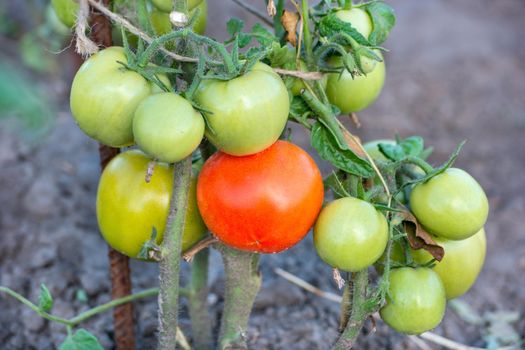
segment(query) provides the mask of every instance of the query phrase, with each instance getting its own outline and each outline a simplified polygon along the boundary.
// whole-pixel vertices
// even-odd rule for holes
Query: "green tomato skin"
[[[199,145],[204,135],[205,124],[201,114],[194,109],[190,102],[177,94],[167,92],[148,96],[137,107],[133,120],[133,134],[136,143],[142,151],[155,159],[169,163],[177,162],[191,155]]]
[[[84,62],[76,74],[71,87],[70,104],[72,114],[80,128],[89,136],[104,144],[114,147],[121,147],[133,144],[132,125],[132,119],[136,108],[143,99],[153,93],[161,90],[145,79],[138,73],[124,69],[117,61],[127,63],[123,47],[110,47],[97,53]],[[158,76],[163,82],[170,84],[166,76]]]
[[[292,78],[293,83],[290,89],[290,92],[291,90],[293,96],[298,96],[300,95],[302,90],[306,88],[306,87],[302,79],[298,78]],[[302,60],[300,60],[299,63],[299,67],[295,68],[303,72],[309,71],[307,69],[306,63]],[[321,86],[325,89],[326,89],[327,81],[327,77],[325,76],[320,80]],[[312,84],[315,82],[311,80]]]
[[[387,304],[381,308],[380,313],[381,318],[391,327],[399,332],[409,334],[419,334],[432,329],[439,325],[443,318],[446,307],[446,298],[444,286],[438,274],[428,268],[415,268],[405,267],[392,270],[390,273],[389,293],[387,295]]]
[[[445,252],[444,258],[433,267],[433,270],[440,276],[445,288],[447,299],[452,299],[460,296],[466,293],[472,286],[475,282],[483,266],[486,253],[486,235],[483,227],[478,233],[464,240],[449,240],[437,237],[434,237],[435,242],[444,248]],[[422,249],[418,250],[412,250],[412,256],[416,262],[422,264],[432,260],[432,256],[426,251]]]
[[[228,154],[236,156],[243,156],[257,153],[272,145],[277,140],[284,129],[288,118],[290,102],[286,86],[278,75],[268,66],[259,62],[247,73],[230,81],[206,80],[201,83],[195,95],[195,100],[204,109],[212,113],[203,112],[207,122],[206,136],[217,148]]]
[[[156,244],[162,243],[173,183],[172,168],[166,163],[156,163],[154,173],[149,184],[144,181],[150,159],[139,150],[130,150],[116,156],[106,167],[100,179],[97,195],[96,205],[98,222],[101,233],[110,246],[120,252],[132,258],[137,258],[144,243],[150,240],[153,226],[157,231]],[[198,210],[196,199],[196,176],[191,181],[188,197],[188,209],[186,213],[182,244],[183,251],[188,249],[205,236],[207,230]]]
[[[51,3],[56,14],[60,21],[69,28],[73,27],[76,21],[77,14],[79,9],[79,3],[73,0],[51,0]]]
[[[322,260],[333,267],[346,271],[355,272],[363,269],[375,263],[382,255],[386,247],[388,239],[388,226],[385,217],[368,202],[353,197],[345,197],[332,202],[322,209],[314,228],[314,244],[318,254]]]
[[[161,11],[166,12],[171,12],[173,8],[173,0],[151,0],[154,6]],[[188,0],[187,2],[188,10],[191,10],[190,11],[199,5],[203,0]]]
[[[169,13],[153,10],[150,14],[150,21],[155,32],[159,36],[172,32],[173,28],[169,18]],[[207,19],[207,1],[205,0],[200,3],[196,8],[190,11],[190,16],[192,16],[198,8],[200,10],[198,18],[194,22],[193,30],[198,34],[203,35],[206,29]]]
[[[328,98],[332,104],[336,105],[341,111],[344,114],[361,111],[367,107],[375,101],[379,95],[383,87],[385,78],[385,63],[384,60],[381,62],[377,62],[376,66],[370,74],[352,77],[348,71],[344,70],[342,74],[336,73],[332,73],[328,74],[328,79],[326,91]],[[329,62],[335,66],[341,66],[341,57],[332,57]]]
[[[370,16],[363,10],[359,8],[354,7],[349,10],[341,10],[336,12],[336,16],[341,20],[345,22],[351,23],[352,27],[358,31],[362,35],[367,39],[371,33],[373,28],[372,22]]]
[[[468,238],[478,232],[485,224],[489,211],[489,204],[485,193],[477,181],[465,171],[455,168],[450,168],[426,182],[415,186],[410,194],[410,204],[412,211],[418,220],[428,232],[441,237],[454,240],[460,240]]]

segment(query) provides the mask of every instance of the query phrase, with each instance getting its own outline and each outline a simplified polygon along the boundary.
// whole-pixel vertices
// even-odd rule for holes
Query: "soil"
[[[525,338],[525,290],[522,277],[525,272],[525,236],[521,230],[525,213],[525,199],[522,181],[525,167],[525,48],[522,35],[525,30],[525,2],[518,0],[483,1],[396,1],[390,1],[396,10],[398,23],[385,46],[391,50],[386,56],[388,70],[385,88],[377,103],[358,115],[363,125],[358,131],[345,116],[348,125],[364,140],[421,134],[435,150],[430,160],[435,165],[444,162],[459,141],[468,140],[456,164],[473,175],[485,188],[490,201],[491,213],[486,228],[488,239],[487,259],[479,280],[461,300],[472,308],[475,313],[487,316],[491,312],[501,312],[499,319],[512,311],[522,315],[509,329]],[[109,300],[107,248],[97,229],[95,213],[95,196],[99,171],[97,145],[81,133],[70,117],[67,101],[67,83],[55,82],[64,96],[51,133],[37,145],[30,145],[18,137],[8,125],[0,125],[0,285],[7,286],[36,301],[40,284],[45,282],[55,299],[53,314],[70,317],[87,308]],[[316,256],[310,237],[283,254],[262,256],[263,286],[256,303],[248,336],[251,349],[327,349],[337,337],[339,305],[303,291],[275,274],[274,268],[280,267],[327,291],[339,293],[331,278],[331,270]],[[64,328],[41,319],[26,307],[2,295],[0,299],[0,347],[4,349],[43,349],[58,348],[67,333]],[[466,345],[486,347],[487,326],[469,324],[462,315],[449,308],[442,324],[435,332]],[[154,349],[157,319],[155,297],[135,303],[138,349]],[[418,349],[417,345],[407,337],[396,333],[378,321],[374,334],[360,336],[358,349]],[[222,305],[223,276],[221,258],[214,252],[211,259],[210,298],[212,317],[216,326]],[[209,25],[218,29],[215,35],[224,39],[225,18],[231,14],[254,21],[232,3],[210,1],[210,13],[221,14],[210,18]],[[158,285],[156,264],[132,261],[133,289],[137,291]],[[95,334],[106,349],[113,349],[111,313],[105,313],[81,325]],[[294,141],[311,151],[305,133],[295,127],[292,136]],[[184,302],[181,308],[181,328],[190,336],[187,308]],[[183,281],[187,279],[189,267],[184,265]],[[364,333],[370,333],[372,325],[369,321]],[[439,349],[436,345],[427,342],[431,349]],[[324,162],[320,162],[324,171],[329,170]]]

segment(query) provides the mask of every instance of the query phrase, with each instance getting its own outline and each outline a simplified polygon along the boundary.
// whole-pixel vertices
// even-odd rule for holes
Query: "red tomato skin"
[[[306,152],[294,144],[284,141],[278,141],[262,152],[253,155],[238,157],[218,152],[207,160],[200,172],[197,189],[197,199],[200,212],[208,228],[221,242],[238,249],[262,253],[276,253],[289,248],[303,239],[316,220],[323,202],[324,191],[321,173],[314,161]]]

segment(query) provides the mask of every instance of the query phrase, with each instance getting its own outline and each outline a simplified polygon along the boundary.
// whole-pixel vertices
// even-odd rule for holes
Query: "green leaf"
[[[278,39],[269,31],[265,28],[259,23],[257,23],[252,27],[251,34],[256,40],[258,42],[262,45],[267,46],[273,43],[274,42],[278,44]]]
[[[242,32],[238,34],[239,45],[240,48],[246,47],[250,42],[252,38],[253,37],[249,34],[243,33]]]
[[[333,172],[325,178],[323,182],[324,182],[324,186],[330,188],[334,194],[336,198],[350,197],[351,196],[347,191],[335,172]]]
[[[73,335],[69,334],[58,350],[104,350],[102,346],[94,335],[84,329],[78,329]]]
[[[324,125],[316,121],[312,128],[311,135],[311,141],[312,145],[323,159],[329,162],[337,168],[351,174],[368,178],[372,176],[373,170],[369,163],[358,156],[352,151],[348,149],[341,149],[338,145],[334,137],[328,129]]]
[[[227,31],[232,37],[236,35],[241,32],[244,27],[244,23],[241,19],[237,18],[234,17],[227,22]]]
[[[371,46],[370,42],[362,35],[349,23],[343,21],[336,16],[335,13],[330,13],[321,19],[319,26],[319,31],[322,36],[331,37],[343,33],[347,34],[359,44],[367,46]]]
[[[289,50],[287,46],[282,46],[277,42],[272,42],[268,50],[266,57],[269,60],[272,67],[281,67],[287,64],[295,61],[295,56],[293,51]]]
[[[373,26],[373,30],[368,39],[371,44],[375,46],[380,44],[384,42],[387,38],[391,30],[394,26],[396,21],[394,10],[390,6],[385,3],[381,1],[371,2],[372,3],[367,4],[365,8],[371,18]]]
[[[412,136],[405,139],[401,140],[396,144],[380,143],[378,146],[379,150],[389,159],[394,161],[398,161],[403,159],[404,157],[409,156],[420,157],[424,150],[424,140],[419,136]]]
[[[39,309],[43,311],[47,312],[51,310],[53,305],[53,299],[50,292],[47,287],[43,284],[42,283],[40,287],[39,302]]]

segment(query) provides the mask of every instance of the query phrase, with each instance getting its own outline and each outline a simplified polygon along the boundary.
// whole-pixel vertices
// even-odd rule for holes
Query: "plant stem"
[[[144,0],[136,0],[135,4],[137,12],[140,27],[143,30],[149,35],[153,35],[153,30],[147,8],[146,1]]]
[[[359,335],[365,320],[368,315],[365,308],[366,296],[366,292],[368,284],[368,271],[366,268],[354,274],[353,283],[352,308],[351,314],[349,319],[343,332],[331,350],[347,350],[352,348],[358,335]]]
[[[339,329],[342,332],[345,328],[348,322],[352,308],[352,292],[353,282],[351,276],[348,274],[346,281],[345,287],[343,291],[341,305]]]
[[[312,48],[312,39],[309,27],[309,7],[308,0],[302,0],[302,4],[301,13],[303,24],[303,35],[304,45],[306,53],[306,60],[309,70],[313,70],[312,69],[314,65],[314,60]]]
[[[191,270],[191,281],[189,299],[189,310],[194,348],[197,350],[207,350],[212,349],[213,345],[211,322],[207,307],[208,287],[208,277],[209,249],[205,249],[197,254],[193,260]]]
[[[159,266],[159,286],[160,288],[158,301],[159,307],[158,318],[159,316],[159,349],[171,350],[176,348],[176,332],[178,321],[178,305],[180,269],[180,259],[182,240],[182,236],[185,220],[185,215],[187,207],[188,193],[191,175],[191,156],[179,162],[174,164],[174,170],[173,189],[165,233],[161,249],[162,257]]]
[[[275,35],[281,42],[281,44],[285,44],[284,37],[285,31],[283,26],[281,22],[282,12],[283,14],[285,0],[277,0],[276,3],[276,14],[273,19],[273,23]]]
[[[412,156],[408,156],[405,160],[406,163],[409,163],[414,164],[420,167],[427,174],[431,173],[434,169],[431,165],[424,160],[418,157]]]
[[[226,278],[225,289],[225,301],[219,336],[219,349],[247,349],[246,339],[249,317],[257,294],[260,288],[262,282],[262,278],[258,268],[259,254],[237,250],[221,244],[218,248],[222,255],[224,264]]]
[[[148,289],[141,292],[125,296],[100,305],[85,311],[72,318],[68,319],[53,315],[43,311],[36,305],[18,293],[6,287],[0,286],[0,292],[4,292],[30,308],[39,315],[47,320],[63,324],[69,327],[73,327],[96,315],[107,311],[113,308],[130,302],[139,299],[157,295],[159,290],[155,288]],[[187,295],[189,291],[185,290],[182,292]]]

